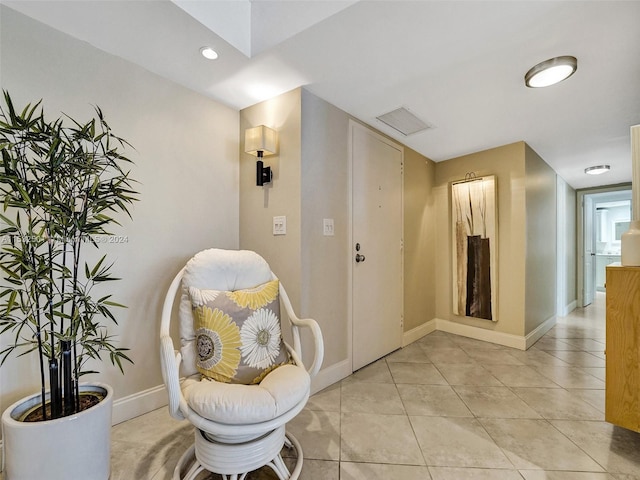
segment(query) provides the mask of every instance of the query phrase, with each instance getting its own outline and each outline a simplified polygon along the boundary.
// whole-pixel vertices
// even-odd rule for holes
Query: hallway
[[[312,397],[304,411],[288,426],[303,445],[305,460],[301,480],[367,480],[384,479],[411,480],[460,480],[469,479],[514,480],[640,480],[640,435],[604,422],[604,378],[605,294],[599,293],[595,303],[558,320],[558,324],[526,352],[437,331],[371,365]],[[111,480],[170,479],[176,460],[193,439],[189,425],[172,420],[164,408],[114,427]],[[248,479],[276,479],[268,470],[248,475]],[[221,477],[202,474],[197,479],[216,479]]]

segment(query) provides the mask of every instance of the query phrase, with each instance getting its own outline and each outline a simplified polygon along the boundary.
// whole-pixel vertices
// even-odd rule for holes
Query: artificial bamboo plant
[[[124,348],[117,347],[105,324],[117,321],[111,309],[121,306],[104,293],[104,283],[116,280],[104,255],[95,262],[87,261],[87,248],[99,248],[101,242],[110,238],[109,227],[118,224],[115,215],[123,212],[130,216],[129,209],[137,194],[132,187],[135,182],[126,168],[132,162],[119,152],[130,144],[113,134],[100,109],[95,107],[96,117],[83,124],[65,115],[50,121],[46,118],[41,103],[29,104],[20,111],[15,109],[9,93],[4,90],[4,105],[0,107],[0,188],[3,211],[0,215],[0,265],[2,280],[0,291],[0,335],[10,338],[0,353],[0,366],[11,355],[37,354],[40,375],[42,416],[44,420],[69,415],[80,410],[79,380],[82,375],[95,372],[87,370],[87,361],[107,353],[112,363],[122,369],[123,361],[131,362]],[[50,390],[50,406],[46,407],[47,382]]]

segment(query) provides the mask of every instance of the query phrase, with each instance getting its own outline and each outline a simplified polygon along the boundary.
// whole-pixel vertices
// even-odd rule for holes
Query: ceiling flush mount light
[[[218,58],[218,56],[217,52],[210,47],[206,46],[200,48],[200,52],[203,57],[210,60],[214,60]]]
[[[276,131],[263,125],[262,125],[245,130],[245,153],[258,157],[256,175],[256,182],[257,186],[262,186],[266,183],[270,183],[272,179],[272,172],[270,167],[264,167],[262,159],[265,155],[276,154],[277,136]]]
[[[572,56],[561,56],[547,60],[536,65],[527,72],[525,76],[525,83],[527,87],[535,88],[551,86],[564,80],[572,75],[577,69],[577,59]]]
[[[596,175],[602,174],[607,172],[611,169],[609,165],[598,165],[600,166],[595,166],[589,167],[585,169],[585,174]]]

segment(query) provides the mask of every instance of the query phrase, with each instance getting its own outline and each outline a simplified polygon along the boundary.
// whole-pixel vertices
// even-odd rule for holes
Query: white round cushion
[[[289,411],[301,402],[306,401],[310,391],[310,376],[304,368],[293,364],[288,364],[277,368],[266,376],[260,384],[254,385],[228,384],[206,379],[201,380],[198,374],[184,380],[182,387],[183,394],[189,406],[202,417],[220,423],[236,425],[259,423],[274,419]]]

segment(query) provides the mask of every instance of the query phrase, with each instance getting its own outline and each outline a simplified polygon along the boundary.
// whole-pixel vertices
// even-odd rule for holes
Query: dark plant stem
[[[39,358],[40,369],[41,385],[41,403],[43,414],[43,419],[47,420],[46,410],[45,377],[44,371],[45,371],[42,348],[41,334],[39,329],[36,334],[38,342]]]
[[[55,331],[55,324],[53,321],[54,316],[53,305],[53,298],[54,292],[51,284],[49,284],[47,291],[47,300],[50,318],[49,328],[50,332],[51,352],[50,367],[51,369],[51,364],[55,359],[57,366],[59,363],[56,358]],[[52,416],[54,413],[54,397],[57,404],[58,402],[58,396],[61,399],[62,392],[60,388],[62,384],[62,380],[61,378],[62,372],[60,368],[56,368],[58,375],[55,379],[55,385],[53,384],[54,379],[50,374],[50,384],[52,407]],[[47,234],[48,264],[50,275],[53,275],[53,251],[51,235],[49,228],[47,228]],[[56,414],[60,413],[56,409]]]
[[[35,300],[36,334],[37,338],[42,389],[41,398],[43,414],[43,418],[47,420],[46,411],[45,380],[44,351],[41,334],[42,330],[40,312],[40,290],[36,279],[31,282],[31,291],[32,296]],[[29,259],[31,266],[35,271],[36,268],[35,251],[32,243],[32,239],[27,238],[28,245]],[[31,223],[31,210],[29,210],[29,223]]]
[[[59,381],[59,367],[57,359],[51,358],[49,361],[50,395],[51,419],[59,418],[62,414],[62,400]],[[46,418],[46,405],[43,404],[43,418]]]
[[[73,243],[73,272],[72,289],[73,293],[72,310],[72,323],[71,327],[72,331],[72,338],[77,338],[77,331],[79,328],[79,314],[76,310],[76,301],[75,294],[77,289],[78,279],[78,268],[80,256],[81,237],[75,236]],[[77,342],[73,341],[73,348],[74,379],[75,389],[76,410],[80,410],[79,397],[79,369],[77,351]]]
[[[72,363],[71,341],[67,339],[61,341],[62,357],[62,369],[64,381],[63,383],[64,387],[64,415],[69,415],[78,409],[76,409],[75,392],[73,387],[72,372],[73,374]]]

